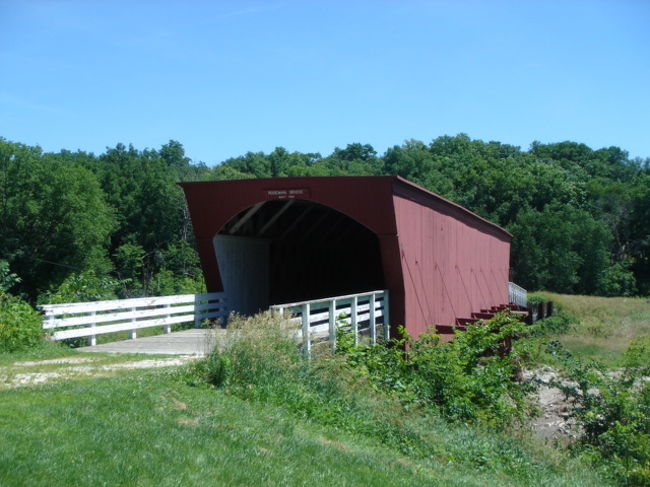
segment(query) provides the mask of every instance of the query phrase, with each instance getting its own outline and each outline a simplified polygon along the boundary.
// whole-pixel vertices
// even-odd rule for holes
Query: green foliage
[[[65,279],[61,285],[54,289],[42,294],[39,298],[40,304],[51,304],[105,300],[116,299],[118,290],[124,283],[107,275],[99,275],[94,271],[90,270],[79,273],[72,273]]]
[[[587,211],[565,206],[560,207],[546,207],[543,211],[529,210],[520,213],[515,223],[508,228],[516,235],[512,249],[513,259],[519,263],[516,279],[522,286],[532,289],[550,289],[565,293],[575,293],[592,294],[598,289],[600,274],[608,265],[608,250],[610,242],[610,236],[604,223],[595,219]]]
[[[351,345],[345,334],[341,335],[340,346],[336,349],[344,355],[353,369],[370,378],[371,382],[381,389],[396,395],[402,402],[418,404],[433,409],[449,419],[493,426],[505,426],[517,418],[523,419],[526,413],[526,394],[530,391],[520,383],[513,380],[526,347],[519,347],[516,352],[506,345],[513,338],[521,336],[524,332],[524,325],[516,318],[503,313],[490,320],[470,326],[466,331],[458,331],[454,340],[443,344],[438,344],[439,337],[434,334],[423,334],[416,340],[407,337],[377,346]]]
[[[9,268],[9,263],[4,260],[0,260],[0,294],[8,292],[11,288],[20,282],[20,278],[16,274],[11,272]]]
[[[281,404],[245,400],[223,389],[185,385],[183,375],[172,369],[118,370],[113,377],[88,377],[70,371],[71,377],[45,385],[0,390],[2,444],[0,484],[15,487],[53,487],[114,485],[171,487],[186,486],[291,486],[322,485],[385,487],[437,486],[528,487],[587,487],[608,485],[584,462],[523,438],[519,439],[467,425],[452,425],[434,418],[397,409],[384,413],[385,425],[377,424],[377,428],[390,427],[393,420],[421,438],[426,447],[426,455],[418,456],[380,442],[376,436],[322,425],[318,419],[294,414]],[[112,359],[95,357],[97,370]],[[55,370],[65,374],[66,365],[59,365]],[[20,355],[20,360],[35,360],[32,356]]]
[[[0,246],[0,255],[9,262],[12,269],[22,280],[17,289],[17,293],[26,293],[32,300],[42,291],[61,282],[70,271],[94,265],[100,261],[110,233],[114,227],[114,219],[98,181],[93,173],[78,163],[49,154],[42,154],[40,148],[11,143],[0,138]]]
[[[19,298],[0,293],[0,352],[13,352],[27,349],[38,345],[42,341],[43,333],[41,326],[41,315],[28,304]]]
[[[634,340],[625,354],[625,362],[621,371],[606,371],[595,362],[583,362],[572,355],[555,342],[550,343],[552,352],[560,358],[566,369],[566,380],[561,380],[556,383],[574,403],[571,412],[582,432],[581,442],[597,463],[605,463],[611,476],[626,485],[635,486],[650,486],[650,393],[650,337],[644,337]]]
[[[178,181],[267,177],[355,175],[400,175],[459,203],[513,232],[512,263],[514,278],[525,287],[575,293],[614,295],[650,294],[650,172],[647,161],[630,159],[626,152],[614,146],[596,150],[570,141],[553,144],[533,143],[527,151],[511,145],[475,140],[464,134],[436,138],[429,143],[410,139],[379,156],[370,144],[352,143],[327,155],[291,152],[279,146],[270,153],[252,152],[229,159],[212,168],[191,162],[180,143],[172,140],[157,150],[140,150],[120,143],[98,156],[81,152],[42,153],[41,148],[0,140],[0,255],[21,280],[11,290],[35,301],[41,292],[58,287],[70,273],[91,270],[100,275],[108,273],[124,282],[120,297],[198,288],[201,280],[189,216]],[[177,265],[178,254],[195,253],[192,265]]]
[[[247,318],[235,317],[231,319],[223,348],[180,375],[185,382],[204,390],[207,382],[217,387],[213,392],[216,398],[221,394],[243,400],[243,404],[263,406],[265,416],[276,407],[290,418],[291,424],[310,423],[326,428],[337,443],[348,435],[361,436],[392,449],[396,457],[407,454],[410,462],[425,462],[433,467],[438,481],[442,472],[453,471],[458,468],[468,468],[487,486],[492,475],[498,475],[497,485],[503,485],[505,477],[514,485],[580,485],[582,473],[565,476],[562,472],[567,466],[550,466],[547,459],[536,458],[525,438],[505,435],[506,428],[487,428],[485,424],[468,424],[461,421],[449,422],[438,415],[438,406],[423,400],[404,400],[403,392],[396,383],[379,383],[380,375],[360,371],[361,365],[352,363],[351,355],[365,356],[370,367],[387,369],[384,377],[389,377],[390,365],[405,363],[404,348],[376,346],[374,354],[355,346],[350,334],[343,332],[338,342],[339,353],[318,355],[308,362],[291,336],[292,326],[269,313]],[[464,347],[483,346],[494,341],[477,333]],[[489,355],[478,359],[478,368],[484,367],[484,361],[493,360]],[[428,347],[422,339],[420,353],[424,358]],[[562,462],[574,460],[558,455]],[[439,358],[443,360],[448,357],[443,353]],[[428,363],[423,357],[419,364]],[[518,330],[521,325],[511,324]],[[352,452],[346,448],[346,456]]]
[[[206,292],[205,285],[201,276],[194,278],[187,276],[177,274],[168,269],[164,269],[153,276],[149,284],[148,295],[164,296],[182,294],[193,294]]]
[[[603,270],[600,276],[596,290],[596,294],[603,296],[633,296],[636,292],[636,282],[633,273],[621,263],[614,263]]]

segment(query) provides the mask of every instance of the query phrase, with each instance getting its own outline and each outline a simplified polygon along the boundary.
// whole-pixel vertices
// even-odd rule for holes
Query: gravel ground
[[[33,385],[81,377],[105,376],[114,371],[165,367],[183,365],[198,358],[194,355],[169,358],[139,360],[109,364],[101,364],[102,358],[72,357],[35,361],[17,362],[8,367],[0,367],[0,388],[12,388],[20,386]],[[54,371],[29,371],[29,368],[34,368],[61,365]],[[27,369],[23,373],[22,369]]]

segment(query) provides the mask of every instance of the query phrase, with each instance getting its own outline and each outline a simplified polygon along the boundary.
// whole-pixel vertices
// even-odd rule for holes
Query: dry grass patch
[[[646,298],[610,298],[575,295],[565,295],[546,292],[540,292],[544,297],[559,304],[563,309],[578,320],[575,326],[567,333],[560,337],[561,342],[571,351],[587,357],[597,359],[609,365],[618,365],[623,354],[633,338],[650,335],[650,301]]]

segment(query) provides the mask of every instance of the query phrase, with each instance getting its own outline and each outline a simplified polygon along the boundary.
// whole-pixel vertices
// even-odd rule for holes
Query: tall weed
[[[624,366],[618,370],[607,370],[594,361],[586,362],[575,357],[557,342],[550,343],[551,351],[563,362],[566,376],[555,384],[572,400],[571,414],[582,431],[580,445],[597,464],[605,464],[611,477],[625,485],[634,486],[650,486],[650,337],[634,339],[624,356]]]

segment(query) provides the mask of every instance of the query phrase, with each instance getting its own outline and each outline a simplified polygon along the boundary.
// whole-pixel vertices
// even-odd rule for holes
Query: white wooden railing
[[[292,320],[301,323],[301,328],[298,333],[307,357],[310,357],[313,344],[319,342],[328,341],[332,349],[336,349],[336,332],[339,327],[352,330],[356,345],[359,341],[361,335],[367,334],[370,343],[375,344],[377,340],[377,329],[381,326],[383,338],[387,341],[390,337],[389,316],[389,295],[387,290],[378,290],[355,294],[323,298],[314,300],[274,305],[270,307]]]
[[[45,316],[43,326],[44,330],[55,330],[50,332],[50,339],[59,340],[89,336],[88,345],[96,345],[96,335],[125,331],[129,331],[129,338],[135,339],[138,329],[163,326],[165,333],[171,333],[171,325],[193,321],[198,328],[203,318],[224,318],[228,315],[225,293],[196,294],[89,302],[81,303],[51,304],[39,306]]]
[[[515,304],[522,307],[527,308],[527,291],[523,288],[514,283],[510,282],[508,283],[509,297],[509,303]]]

